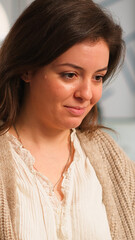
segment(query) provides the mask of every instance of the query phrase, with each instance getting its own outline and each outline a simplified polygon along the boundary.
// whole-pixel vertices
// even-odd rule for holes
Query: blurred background
[[[104,8],[108,9],[112,14],[114,18],[122,26],[124,33],[124,39],[126,43],[127,50],[126,51],[126,56],[124,65],[120,72],[112,81],[108,86],[104,87],[103,94],[98,106],[100,111],[102,124],[111,128],[117,131],[117,135],[109,131],[109,133],[124,150],[131,159],[135,161],[135,13],[135,0],[93,0]],[[0,0],[0,46],[12,25],[20,14],[33,0]]]

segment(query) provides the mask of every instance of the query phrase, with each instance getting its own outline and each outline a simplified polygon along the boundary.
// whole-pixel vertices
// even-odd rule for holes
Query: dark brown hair
[[[21,15],[17,20],[7,36],[0,51],[0,119],[2,122],[0,128],[0,132],[2,132],[9,128],[14,123],[23,103],[25,83],[21,78],[22,74],[30,70],[34,71],[50,63],[72,46],[77,43],[81,42],[86,39],[88,39],[92,42],[99,40],[101,38],[105,40],[109,47],[110,53],[108,71],[105,77],[105,81],[113,75],[120,65],[124,57],[124,42],[122,39],[122,30],[120,25],[116,24],[109,14],[91,0],[35,0]],[[90,112],[85,118],[79,127],[82,131],[97,128],[97,111],[95,105]]]

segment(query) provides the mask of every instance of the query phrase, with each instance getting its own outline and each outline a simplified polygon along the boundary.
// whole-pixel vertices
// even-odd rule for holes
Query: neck
[[[26,122],[25,119],[19,118],[18,118],[15,124],[15,126],[20,137],[23,145],[25,146],[25,142],[32,142],[36,147],[44,145],[49,146],[49,145],[53,146],[54,145],[55,147],[61,145],[67,144],[68,139],[69,141],[70,130],[68,129],[64,130],[60,129],[54,129],[46,127],[46,125],[41,123],[41,122],[39,123],[35,121],[28,121],[28,118]],[[16,136],[16,134],[12,128],[11,130],[11,132],[14,136],[14,132]]]

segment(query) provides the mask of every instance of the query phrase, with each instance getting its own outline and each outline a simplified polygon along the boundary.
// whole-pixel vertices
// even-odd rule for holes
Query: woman
[[[12,28],[4,42],[0,54],[0,134],[0,239],[6,240],[19,239],[23,240],[46,239],[53,240],[57,239],[82,240],[96,239],[105,240],[116,239],[114,240],[135,239],[135,200],[135,166],[109,136],[101,130],[97,123],[97,115],[96,104],[101,97],[103,83],[113,75],[123,61],[124,55],[124,45],[121,27],[114,22],[112,18],[91,0],[36,0],[23,12]]]

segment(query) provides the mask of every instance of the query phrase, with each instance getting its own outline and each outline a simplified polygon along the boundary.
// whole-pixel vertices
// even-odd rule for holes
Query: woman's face
[[[72,47],[55,60],[48,65],[38,70],[35,74],[29,73],[27,81],[29,81],[29,92],[27,97],[26,102],[27,109],[32,119],[36,120],[43,123],[46,127],[64,130],[78,127],[82,121],[91,109],[98,101],[101,97],[102,93],[102,82],[105,75],[107,71],[108,62],[109,58],[109,50],[107,44],[102,40],[95,43],[91,43],[87,41],[77,44]]]

